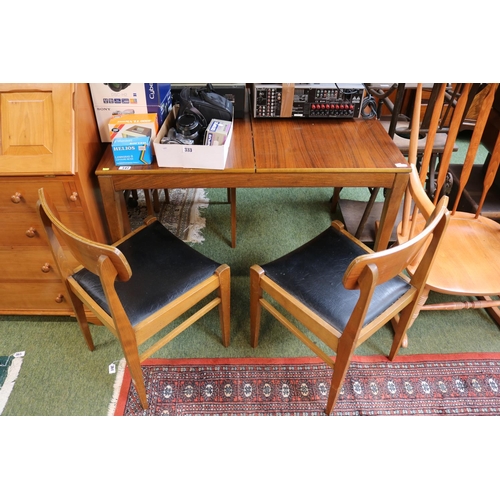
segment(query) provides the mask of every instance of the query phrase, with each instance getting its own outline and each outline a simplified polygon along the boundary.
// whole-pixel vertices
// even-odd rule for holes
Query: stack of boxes
[[[102,142],[112,142],[116,165],[129,165],[151,163],[152,159],[152,142],[172,107],[171,85],[167,83],[90,83],[90,87],[97,124]]]
[[[223,169],[227,158],[233,129],[232,123],[214,119],[209,125],[204,144],[221,147],[208,148],[204,145],[161,144],[160,140],[175,123],[176,115],[173,105],[172,93],[189,84],[174,84],[174,90],[170,83],[89,83],[101,141],[111,143],[115,164],[121,166],[151,164],[155,155],[159,167],[174,167]],[[227,98],[236,97],[243,116],[245,99],[240,99],[240,94],[245,95],[245,84],[220,84],[224,86],[216,91]]]

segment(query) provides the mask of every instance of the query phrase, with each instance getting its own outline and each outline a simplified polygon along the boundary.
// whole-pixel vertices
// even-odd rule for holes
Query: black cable
[[[362,103],[361,114],[362,118],[367,119],[372,119],[377,117],[377,104],[373,96],[369,95],[363,99]],[[365,112],[365,108],[369,108],[369,112]]]

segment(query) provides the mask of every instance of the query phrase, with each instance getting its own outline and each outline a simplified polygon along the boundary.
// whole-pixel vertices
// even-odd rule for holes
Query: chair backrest
[[[420,117],[422,107],[426,110],[419,121],[419,132],[420,138],[425,137],[429,131],[448,132],[450,123],[455,113],[455,107],[458,100],[461,96],[465,85],[469,85],[467,102],[462,116],[465,117],[472,104],[474,97],[481,88],[481,84],[469,84],[459,83],[451,84],[430,83],[422,84],[422,88],[428,95],[424,102],[426,106],[422,106],[424,99],[420,99],[418,111]],[[382,109],[384,105],[390,111],[390,121],[388,132],[393,139],[395,135],[403,135],[407,138],[408,131],[413,127],[413,112],[407,115],[403,113],[406,107],[411,107],[411,97],[416,90],[415,84],[397,83],[380,88],[380,84],[364,84],[369,94],[378,98],[377,118],[382,118]],[[438,123],[433,125],[431,122],[435,109],[439,109],[440,117]],[[404,129],[398,128],[398,122],[405,122]],[[418,109],[415,105],[414,110]]]
[[[393,278],[405,270],[421,252],[426,251],[425,256],[419,263],[418,282],[423,285],[429,271],[436,251],[449,219],[449,213],[447,209],[448,197],[443,197],[433,211],[423,231],[401,245],[382,251],[368,254],[358,257],[353,260],[344,274],[343,283],[347,289],[359,289],[359,278],[367,266],[374,264],[377,269],[377,286]]]
[[[105,259],[109,259],[116,271],[118,280],[127,281],[133,273],[123,253],[115,247],[99,243],[80,236],[69,229],[61,222],[57,211],[42,188],[38,190],[39,198],[37,204],[37,209],[44,226],[55,258],[63,279],[74,271],[68,265],[62,247],[63,243],[78,262],[81,265],[96,275],[101,276],[102,263]]]
[[[461,88],[461,93],[455,105],[455,110],[448,129],[447,138],[439,164],[434,196],[432,202],[423,187],[427,178],[435,133],[442,115],[442,108],[444,101],[441,97],[437,99],[437,104],[430,122],[429,132],[418,175],[416,173],[417,151],[420,117],[420,105],[422,97],[422,84],[418,84],[416,92],[414,113],[412,119],[412,134],[410,138],[410,144],[408,160],[413,169],[404,203],[400,236],[404,239],[412,238],[417,230],[418,212],[421,212],[424,218],[428,218],[441,195],[446,181],[455,144],[462,123],[470,102],[470,95],[474,90],[474,84],[466,83]],[[458,191],[451,212],[452,217],[456,211],[465,188],[470,176],[488,117],[492,108],[494,97],[498,84],[491,84],[485,88],[482,100],[459,180]],[[484,180],[481,197],[476,212],[476,218],[480,214],[488,191],[492,185],[499,165],[500,155],[500,138],[495,144],[488,166]]]
[[[486,91],[478,113],[468,148],[459,180],[458,191],[452,209],[452,215],[456,212],[462,195],[470,177],[476,156],[493,104],[495,94],[499,84],[493,83],[488,86]],[[437,182],[437,186],[434,203],[441,192],[445,182],[449,167],[453,150],[453,145],[459,130],[459,117],[454,116],[450,126],[450,136],[447,141],[446,148],[439,166]],[[480,215],[487,194],[493,183],[499,165],[500,153],[500,141],[497,140],[488,165],[484,179],[481,197],[475,212],[476,218]],[[452,126],[453,128],[453,136],[451,133]],[[460,100],[465,99],[462,95]]]

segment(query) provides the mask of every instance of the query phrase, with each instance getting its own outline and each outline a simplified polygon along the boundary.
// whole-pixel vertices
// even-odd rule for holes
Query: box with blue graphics
[[[153,151],[150,137],[142,136],[136,137],[118,137],[114,139],[111,145],[114,157],[115,165],[119,166],[130,165],[138,165],[151,164],[153,159]]]

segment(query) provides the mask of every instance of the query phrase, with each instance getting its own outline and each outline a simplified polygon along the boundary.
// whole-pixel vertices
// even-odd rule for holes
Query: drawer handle
[[[58,294],[56,298],[55,297],[55,302],[58,303],[62,303],[63,301],[63,296],[62,294]]]
[[[17,204],[18,203],[21,201],[21,193],[17,192],[15,194],[11,196],[11,200],[12,202]]]
[[[41,268],[41,269],[43,273],[47,273],[49,272],[51,268],[49,263],[45,263]]]
[[[31,227],[26,231],[26,236],[30,238],[32,238],[36,235],[36,231],[35,228]]]
[[[77,192],[73,192],[70,196],[70,200],[74,202],[76,202],[78,198],[78,194]]]

